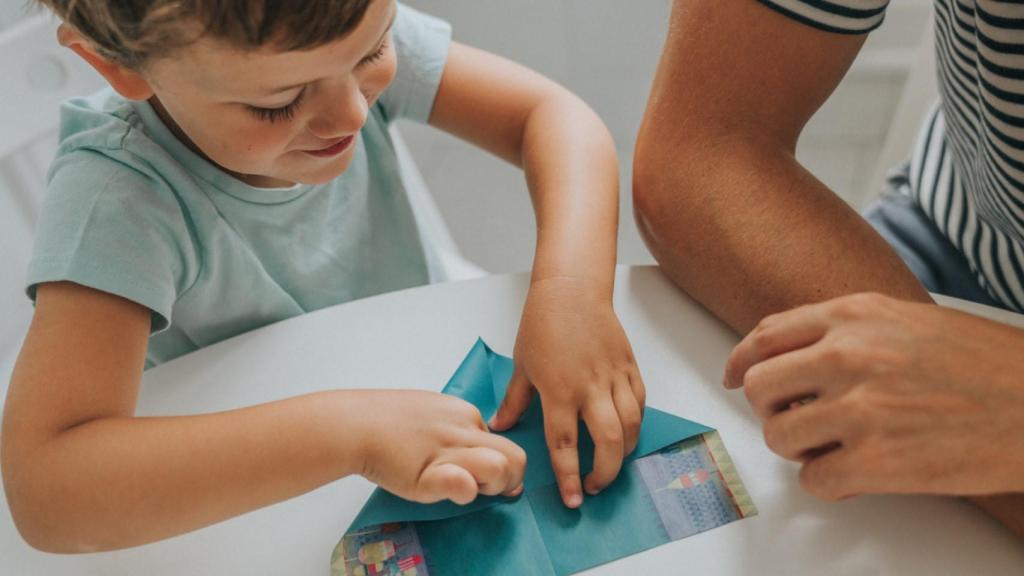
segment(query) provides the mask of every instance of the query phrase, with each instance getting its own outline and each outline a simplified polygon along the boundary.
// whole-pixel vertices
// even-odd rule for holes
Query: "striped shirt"
[[[1024,3],[992,0],[935,0],[935,30],[940,100],[925,122],[911,157],[910,192],[939,230],[963,253],[982,287],[1001,303],[1014,310],[1024,311]],[[881,25],[889,0],[759,0],[766,5],[800,22],[831,32],[850,34],[866,33]]]

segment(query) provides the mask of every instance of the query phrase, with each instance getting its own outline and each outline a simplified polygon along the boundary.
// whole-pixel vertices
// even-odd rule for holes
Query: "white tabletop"
[[[718,428],[759,510],[759,515],[596,568],[592,574],[925,574],[929,576],[951,574],[1020,575],[1024,569],[1024,549],[1009,533],[964,501],[934,497],[862,497],[839,503],[821,503],[802,492],[796,482],[797,467],[773,455],[763,445],[759,426],[740,392],[726,392],[720,384],[724,363],[738,337],[669,283],[655,267],[619,268],[614,302],[631,341],[648,389],[648,405]],[[285,321],[196,352],[146,373],[140,405],[141,414],[182,414],[234,408],[320,389],[367,387],[441,388],[479,335],[497,351],[510,355],[528,283],[527,275],[515,274],[413,289],[338,306]],[[247,574],[328,574],[331,551],[372,490],[372,485],[356,476],[336,482],[304,495],[174,539],[123,551],[75,556],[56,556],[36,552],[20,541],[4,503],[0,515],[0,572],[13,575],[70,573],[114,575]],[[996,317],[1024,326],[1023,317],[997,312]]]

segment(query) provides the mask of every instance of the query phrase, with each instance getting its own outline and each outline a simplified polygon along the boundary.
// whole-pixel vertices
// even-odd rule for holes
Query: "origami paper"
[[[377,488],[333,553],[332,572],[335,576],[410,576],[466,574],[553,575],[569,574],[757,513],[716,432],[705,426],[647,407],[636,451],[627,458],[617,480],[599,495],[586,497],[580,509],[570,510],[562,504],[544,440],[542,408],[536,397],[515,428],[502,434],[522,446],[528,455],[523,494],[517,498],[482,497],[463,507],[449,501],[430,505],[409,502]],[[488,420],[502,400],[513,368],[512,360],[493,352],[479,339],[443,391],[473,403]],[[593,443],[581,424],[579,442],[582,474],[592,469]]]

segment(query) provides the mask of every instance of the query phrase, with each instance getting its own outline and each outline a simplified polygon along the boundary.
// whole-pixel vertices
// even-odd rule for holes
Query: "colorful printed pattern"
[[[424,562],[424,557],[414,524],[400,523],[398,524],[386,524],[355,531],[347,534],[335,549],[332,559],[332,574],[339,576],[430,576]]]
[[[636,466],[650,493],[654,508],[672,541],[731,522],[757,513],[737,476],[730,482],[720,469],[720,463],[708,445],[717,442],[717,433],[708,433],[701,436],[683,441],[654,454],[636,461]],[[748,505],[740,505],[736,497],[737,493]],[[717,458],[729,458],[723,451]],[[732,469],[732,464],[729,459],[727,468]]]

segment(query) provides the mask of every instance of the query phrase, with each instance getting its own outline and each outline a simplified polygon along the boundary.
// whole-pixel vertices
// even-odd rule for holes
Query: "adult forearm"
[[[738,331],[745,334],[764,316],[803,304],[854,292],[879,291],[905,299],[928,301],[928,294],[896,255],[859,215],[802,167],[788,151],[774,142],[763,142],[742,136],[718,137],[689,133],[685,145],[668,121],[650,121],[651,113],[640,130],[634,167],[634,202],[638,226],[647,244],[667,274],[685,290]]]
[[[90,421],[62,432],[18,458],[17,467],[6,471],[5,484],[12,513],[24,538],[35,547],[54,552],[85,552],[133,546],[183,533],[305,492],[337,478],[362,471],[354,432],[346,439],[345,432],[357,430],[360,410],[345,408],[354,392],[327,392],[298,397],[244,409],[197,416],[143,418],[107,418]]]
[[[550,99],[532,112],[524,128],[522,162],[536,213],[538,230],[533,275],[535,281],[553,277],[571,276],[586,280],[610,299],[616,258],[618,215],[618,177],[617,158],[612,138],[599,118],[575,96],[565,93],[563,97]]]

